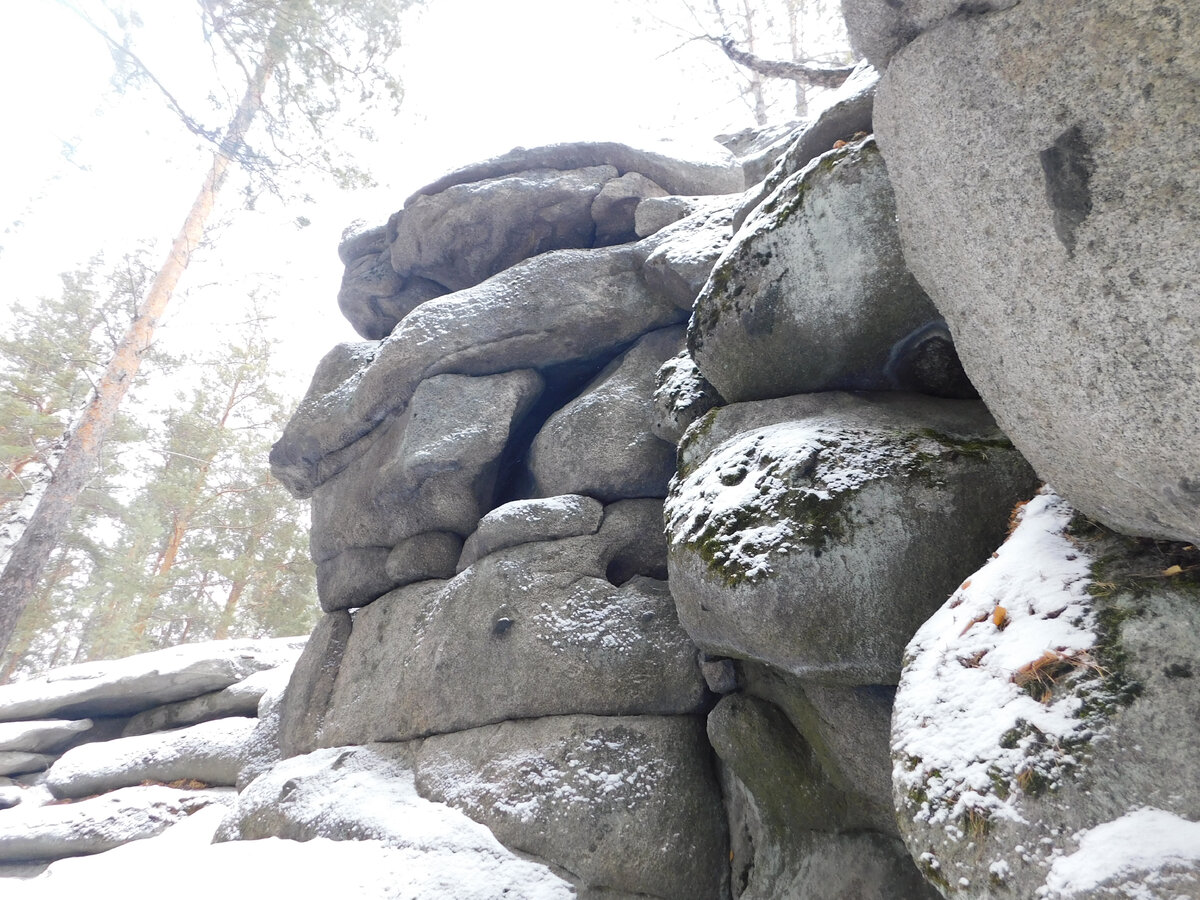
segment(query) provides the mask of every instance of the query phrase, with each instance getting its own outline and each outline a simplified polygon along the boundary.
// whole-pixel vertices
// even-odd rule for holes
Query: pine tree
[[[196,248],[200,245],[217,199],[235,163],[264,174],[272,167],[269,155],[252,147],[253,127],[259,125],[260,146],[269,144],[277,150],[304,130],[317,137],[308,150],[282,154],[287,161],[304,157],[346,177],[348,171],[335,169],[322,136],[324,126],[338,116],[345,100],[367,104],[381,87],[389,100],[399,100],[399,85],[383,67],[399,44],[399,14],[411,0],[360,0],[349,5],[342,0],[199,0],[199,10],[206,39],[245,80],[240,100],[222,129],[209,129],[181,108],[160,80],[141,63],[127,39],[114,39],[78,5],[68,4],[111,45],[115,56],[133,73],[157,86],[187,127],[214,144],[212,163],[168,253],[80,415],[76,418],[41,499],[14,546],[0,577],[0,650],[8,644],[20,613],[31,599],[79,497],[94,472],[121,403],[149,349],[156,328]],[[123,20],[136,26],[135,15]]]

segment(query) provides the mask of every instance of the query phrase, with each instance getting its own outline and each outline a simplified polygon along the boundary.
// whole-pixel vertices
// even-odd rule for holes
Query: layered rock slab
[[[449,582],[424,582],[393,592],[357,613],[315,744],[325,746],[381,740],[404,740],[513,719],[572,713],[611,715],[691,713],[699,708],[706,696],[693,645],[679,625],[669,591],[662,581],[636,576],[617,588],[603,577],[617,549],[612,530],[602,528],[596,536],[524,544],[489,554]]]
[[[416,781],[423,796],[452,805],[487,825],[506,846],[538,856],[564,868],[591,887],[678,900],[720,896],[727,885],[728,851],[719,789],[710,764],[701,721],[687,717],[613,717],[569,716],[512,722],[426,739],[416,752]]]
[[[1192,542],[1200,541],[1200,443],[1195,440],[1200,407],[1195,361],[1200,329],[1195,287],[1200,210],[1182,199],[1200,192],[1200,173],[1195,165],[1197,82],[1200,75],[1200,9],[1186,1],[1125,0],[1098,5],[1026,0],[1009,8],[972,16],[950,16],[895,54],[877,94],[875,122],[894,186],[907,261],[950,325],[963,365],[1000,424],[1041,475],[1079,510],[1125,533]]]
[[[271,454],[273,473],[297,495],[304,496],[366,449],[353,446],[395,410],[404,410],[420,382],[437,374],[486,375],[526,368],[545,368],[560,363],[604,358],[649,331],[681,321],[684,315],[674,304],[649,292],[638,278],[631,249],[620,247],[593,251],[567,250],[552,252],[518,264],[475,287],[421,304],[378,346],[323,362],[304,400]]]
[[[895,394],[856,395],[831,393],[731,405],[712,412],[689,428],[680,447],[680,469],[666,503],[670,582],[684,628],[706,652],[763,661],[802,677],[833,684],[894,684],[899,677],[902,648],[923,621],[1003,536],[1011,507],[1035,490],[1034,474],[994,425],[981,403]]]
[[[1048,489],[1023,508],[1016,530],[991,561],[968,579],[912,639],[896,700],[892,731],[895,797],[902,834],[925,873],[948,897],[1122,897],[1121,883],[1152,885],[1172,896],[1199,897],[1200,854],[1162,854],[1133,833],[1143,816],[1147,828],[1194,835],[1200,828],[1200,765],[1195,754],[1200,710],[1193,684],[1200,614],[1195,549],[1123,538],[1085,521]],[[1125,833],[1130,839],[1090,857],[1090,879],[1078,879],[1089,837]],[[1065,889],[1075,879],[1079,894]]]
[[[705,378],[730,402],[829,390],[915,390],[947,396],[966,397],[973,395],[950,350],[944,371],[909,358],[937,352],[920,338],[940,323],[940,315],[909,271],[901,249],[893,195],[883,158],[872,139],[865,139],[824,155],[785,181],[754,212],[721,255],[698,298],[689,327],[688,348]]]

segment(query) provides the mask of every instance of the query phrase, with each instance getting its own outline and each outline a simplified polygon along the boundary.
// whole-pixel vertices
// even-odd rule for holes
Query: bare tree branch
[[[854,69],[853,65],[824,65],[815,63],[765,59],[739,48],[730,37],[722,37],[706,36],[706,39],[718,45],[729,59],[739,65],[765,77],[786,79],[826,88],[835,88],[841,85]]]

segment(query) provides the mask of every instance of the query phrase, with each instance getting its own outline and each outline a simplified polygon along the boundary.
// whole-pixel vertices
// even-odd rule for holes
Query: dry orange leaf
[[[994,610],[992,616],[992,621],[995,626],[1000,629],[1005,628],[1009,620],[1008,614],[1006,608],[998,604]]]
[[[1180,574],[1184,571],[1180,565],[1176,564],[1169,567],[1162,572],[1162,576],[1172,576]]]

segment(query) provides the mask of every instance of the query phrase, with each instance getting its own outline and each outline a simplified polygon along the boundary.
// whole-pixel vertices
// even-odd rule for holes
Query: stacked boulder
[[[74,665],[0,689],[0,871],[26,873],[58,858],[102,852],[130,841],[153,836],[206,805],[229,805],[238,778],[248,762],[269,766],[274,743],[261,740],[260,710],[279,697],[307,639],[286,638],[256,641],[228,641],[188,645],[121,660]]]
[[[932,891],[903,847],[891,810],[887,730],[904,645],[925,619],[1000,544],[1013,506],[1037,489],[1032,471],[995,425],[962,372],[945,324],[903,262],[887,171],[870,133],[874,73],[862,70],[821,118],[794,131],[767,182],[742,192],[738,163],[696,165],[605,143],[524,150],[453,174],[418,192],[386,226],[349,237],[340,306],[368,341],[331,351],[271,457],[275,472],[298,496],[313,496],[313,545],[324,617],[297,668],[280,711],[282,755],[313,760],[327,748],[369,745],[411,766],[418,791],[484,822],[506,845],[547,862],[587,897],[925,897]],[[262,796],[225,830],[230,838],[264,835]]]

